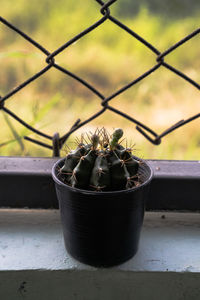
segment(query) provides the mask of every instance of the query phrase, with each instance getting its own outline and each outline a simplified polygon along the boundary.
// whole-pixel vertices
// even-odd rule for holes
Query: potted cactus
[[[143,220],[145,203],[148,193],[149,184],[152,178],[152,170],[146,162],[132,155],[132,148],[123,147],[120,140],[123,135],[122,129],[116,129],[111,136],[103,127],[101,130],[96,130],[95,134],[87,135],[88,141],[86,143],[84,135],[77,143],[77,148],[69,152],[66,157],[57,161],[52,170],[52,175],[55,182],[56,189],[61,215],[66,249],[73,257],[80,261],[94,266],[107,267],[119,264],[129,259],[137,252],[141,227]]]

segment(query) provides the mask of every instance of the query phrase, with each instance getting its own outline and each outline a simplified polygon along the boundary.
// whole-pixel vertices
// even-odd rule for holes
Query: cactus
[[[96,130],[96,132],[89,137],[89,143],[83,143],[84,139],[78,141],[78,145],[76,149],[72,151],[70,151],[66,157],[64,165],[60,170],[61,179],[67,184],[77,188],[88,190],[103,191],[109,191],[129,189],[139,184],[139,179],[138,170],[140,162],[133,157],[131,148],[124,148],[119,141],[123,135],[123,129],[116,129],[110,137],[104,128],[100,130]]]

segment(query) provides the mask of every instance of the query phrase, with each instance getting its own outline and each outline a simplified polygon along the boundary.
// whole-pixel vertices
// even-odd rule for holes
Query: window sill
[[[200,229],[199,225],[200,215],[196,213],[146,212],[141,237],[139,250],[134,258],[119,266],[107,269],[97,269],[77,262],[66,253],[63,240],[59,214],[58,210],[48,210],[0,209],[0,299],[22,299],[23,295],[30,299],[85,299],[89,300],[132,299],[134,294],[135,299],[160,299],[162,293],[162,300],[169,299],[198,299],[200,292],[200,242],[199,235]]]
[[[55,191],[54,183],[51,176],[51,170],[53,165],[57,160],[59,158],[17,157],[0,157],[0,189],[1,193],[0,202],[0,207],[21,208],[27,207],[30,208],[58,208],[58,204]],[[154,171],[154,175],[151,186],[149,200],[146,204],[146,209],[155,211],[168,210],[189,211],[193,212],[200,211],[199,191],[200,181],[200,166],[199,161],[178,161],[156,160],[148,160]]]

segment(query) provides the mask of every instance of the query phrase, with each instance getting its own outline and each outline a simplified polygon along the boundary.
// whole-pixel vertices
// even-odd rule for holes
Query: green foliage
[[[200,9],[200,2],[195,0],[169,0],[165,1],[155,0],[125,0],[121,1],[118,1],[118,5],[116,5],[116,12],[119,16],[128,17],[136,15],[139,11],[141,6],[143,6],[147,7],[150,12],[154,14],[158,14],[161,15],[166,18],[174,19],[181,18],[187,16],[189,15],[187,14],[193,14],[198,10]]]
[[[146,71],[155,64],[156,56],[143,45],[108,20],[104,24],[71,46],[56,57],[56,62],[83,78],[94,86],[106,96],[119,89]],[[29,123],[40,128],[45,128],[51,136],[55,132],[66,133],[77,118],[86,119],[100,108],[100,100],[89,91],[74,80],[52,69],[6,102],[10,109]],[[1,0],[1,15],[39,42],[51,52],[74,36],[101,18],[100,7],[95,1],[87,0],[68,1],[38,0],[31,1],[19,0],[13,6],[10,1]],[[145,122],[159,133],[181,119],[189,117],[200,110],[199,93],[185,81],[161,67],[159,70],[112,101],[113,106],[133,116],[137,119]],[[163,2],[158,0],[144,1],[119,0],[110,8],[114,16],[119,16],[121,21],[154,45],[162,52],[198,27],[200,14],[198,1],[186,1],[172,0]],[[45,56],[21,37],[1,24],[0,45],[0,62],[1,66],[0,87],[0,95],[4,95],[45,66]],[[117,122],[118,126],[125,128],[127,136],[136,140],[144,156],[150,158],[199,159],[198,147],[200,139],[197,126],[198,120],[164,139],[162,144],[158,147],[153,146],[136,133],[135,126],[126,120],[110,112],[106,113],[88,125],[92,128],[103,125],[111,129]],[[24,140],[25,151],[23,153],[19,144],[13,143],[13,134],[17,141],[30,133],[14,120],[9,119],[15,129],[15,135],[0,111],[1,119],[1,155],[14,155],[51,156],[50,150],[35,146]],[[198,82],[200,82],[199,37],[197,36],[165,58],[166,62],[176,67]],[[51,105],[55,95],[57,100]],[[176,138],[184,133],[184,138]],[[37,104],[37,112],[33,103]],[[31,133],[33,137],[39,137]]]

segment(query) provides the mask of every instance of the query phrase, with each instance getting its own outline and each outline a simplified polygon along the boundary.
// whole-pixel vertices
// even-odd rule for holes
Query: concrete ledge
[[[22,210],[0,209],[0,299],[6,300],[29,299],[54,299],[59,300],[66,299],[105,300],[142,299],[167,300],[199,299],[200,293],[200,214],[190,213],[146,213],[139,250],[135,257],[122,265],[107,269],[99,269],[87,266],[76,261],[67,254],[64,245],[59,215],[59,210]]]
[[[0,207],[19,208],[29,208],[33,209],[38,208],[58,208],[58,203],[53,180],[51,176],[51,170],[53,165],[59,158],[17,157],[0,157],[0,189],[1,193],[0,202]],[[146,209],[150,211],[159,211],[163,210],[170,211],[189,211],[193,212],[200,211],[199,191],[200,181],[200,161],[179,161],[157,160],[148,160],[154,171],[154,175],[150,190],[149,199],[146,204]]]

